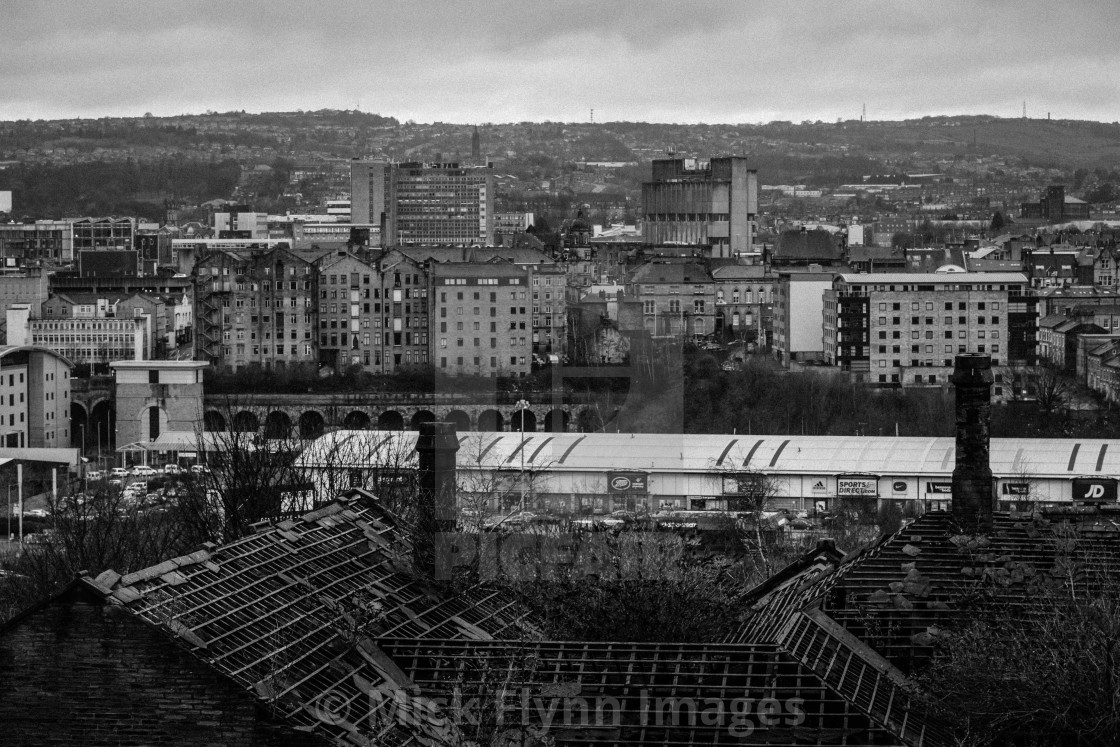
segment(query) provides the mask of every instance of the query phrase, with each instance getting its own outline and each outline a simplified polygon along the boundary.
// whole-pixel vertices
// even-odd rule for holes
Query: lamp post
[[[524,463],[525,427],[524,419],[525,417],[525,410],[530,406],[526,399],[520,399],[516,404],[519,410],[519,414],[521,437],[521,441],[519,450],[520,454],[520,487],[521,493],[520,510],[525,510],[526,490],[524,475],[525,464]]]

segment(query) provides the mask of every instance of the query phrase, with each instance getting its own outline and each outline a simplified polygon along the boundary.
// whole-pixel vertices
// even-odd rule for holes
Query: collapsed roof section
[[[727,638],[730,643],[771,643],[810,670],[871,720],[909,745],[950,743],[940,724],[929,722],[912,697],[915,690],[908,674],[929,661],[938,634],[992,602],[1024,611],[1032,605],[1054,599],[1048,592],[1068,588],[1074,579],[1087,584],[1106,580],[1120,562],[1120,511],[1089,508],[1018,514],[996,513],[991,531],[975,535],[962,533],[950,513],[931,512],[870,548],[838,559],[832,547],[818,547],[748,595],[749,613],[742,627]]]
[[[358,733],[352,723],[388,723],[379,714],[388,704],[370,693],[384,687],[419,694],[415,686],[376,643],[383,636],[452,640],[531,639],[537,635],[522,608],[503,592],[477,587],[457,596],[443,596],[411,571],[411,549],[392,515],[378,505],[370,494],[358,490],[299,518],[261,526],[255,533],[223,546],[212,546],[124,576],[111,570],[85,581],[112,603],[172,635],[206,664],[255,694],[299,730],[323,732],[344,741]],[[345,701],[351,721],[323,717],[324,698],[334,705]],[[413,731],[424,734],[422,724]]]

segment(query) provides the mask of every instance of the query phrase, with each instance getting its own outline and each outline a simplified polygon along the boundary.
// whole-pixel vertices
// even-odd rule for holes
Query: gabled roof
[[[397,529],[397,520],[364,491],[354,490],[330,504],[299,517],[260,527],[258,532],[222,546],[212,546],[124,576],[110,570],[86,582],[112,604],[172,636],[208,666],[252,692],[298,729],[320,732],[345,744],[350,730],[316,713],[323,696],[348,698],[355,723],[371,724],[390,703],[372,697],[368,689],[382,686],[417,694],[416,686],[377,644],[381,637],[487,640],[495,637],[532,638],[536,634],[520,607],[503,592],[477,587],[459,596],[444,596],[411,572],[409,544]],[[418,723],[415,732],[423,736],[428,724]]]
[[[1073,567],[1107,571],[1120,557],[1120,510],[1069,509],[1033,514],[996,514],[992,531],[983,535],[966,535],[958,529],[950,513],[930,512],[872,547],[836,562],[816,551],[798,561],[798,567],[780,574],[778,583],[768,582],[750,595],[750,608],[743,626],[730,637],[729,642],[771,642],[821,676],[825,682],[906,744],[949,744],[937,724],[927,721],[912,700],[908,673],[928,660],[938,633],[960,619],[963,610],[988,594],[1011,607],[1029,605],[1040,588],[1060,587],[1068,581]]]

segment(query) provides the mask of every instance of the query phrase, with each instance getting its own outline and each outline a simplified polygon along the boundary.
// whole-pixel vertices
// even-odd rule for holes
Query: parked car
[[[101,470],[95,470],[87,470],[85,474],[87,480],[101,480],[105,478],[105,473]]]
[[[36,508],[30,510],[26,512],[27,516],[41,518],[45,518],[51,514],[47,509],[43,508]]]
[[[134,476],[152,477],[157,474],[156,470],[149,466],[145,465],[136,465],[131,469],[130,474]]]
[[[176,475],[180,473],[180,468],[177,464],[169,463],[170,464],[165,464],[162,468],[163,473],[166,475]]]
[[[190,472],[197,474],[210,474],[210,469],[205,465],[199,464],[195,464],[190,467]]]
[[[127,478],[130,474],[128,468],[122,467],[113,467],[110,472],[110,476],[114,478]]]

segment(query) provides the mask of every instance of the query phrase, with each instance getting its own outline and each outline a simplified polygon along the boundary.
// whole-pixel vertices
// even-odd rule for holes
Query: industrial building
[[[529,509],[574,513],[623,509],[652,512],[661,509],[696,510],[726,510],[733,505],[742,474],[765,474],[774,489],[772,507],[816,513],[831,511],[848,500],[873,503],[897,502],[921,511],[944,509],[950,498],[955,457],[953,438],[831,436],[479,432],[461,434],[457,463],[463,485],[525,482]],[[1095,439],[992,439],[990,461],[1000,502],[1009,507],[1025,503],[1068,506],[1082,501],[1116,503],[1120,461],[1120,441]],[[338,431],[324,435],[307,449],[300,461],[306,466],[339,473],[321,479],[335,485],[366,484],[388,460],[397,467],[415,450],[416,432]]]

